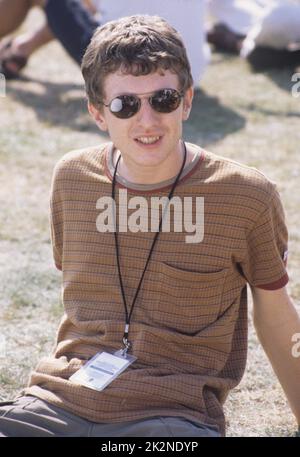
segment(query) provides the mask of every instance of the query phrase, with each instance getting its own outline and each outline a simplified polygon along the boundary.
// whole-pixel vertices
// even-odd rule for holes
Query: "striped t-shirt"
[[[132,344],[131,353],[138,359],[101,392],[69,382],[69,377],[97,352],[121,350],[125,319],[125,313],[119,284],[113,231],[100,231],[99,225],[105,206],[111,199],[114,149],[112,143],[95,147],[70,153],[60,160],[55,169],[51,197],[51,229],[55,264],[63,273],[63,301],[65,312],[58,331],[55,349],[51,355],[42,359],[33,373],[25,393],[36,396],[94,422],[103,423],[122,422],[157,416],[178,416],[196,422],[217,425],[225,434],[225,424],[222,406],[230,389],[237,385],[244,373],[247,350],[247,303],[246,284],[270,290],[282,288],[289,281],[284,264],[287,250],[287,233],[282,206],[275,185],[257,170],[207,152],[194,145],[187,144],[188,149],[194,152],[194,158],[186,167],[173,195],[180,198],[184,218],[180,218],[177,207],[170,205],[170,229],[160,232],[132,314],[129,338]],[[152,186],[132,184],[117,175],[116,198],[117,210],[126,211],[128,222],[139,222],[135,212],[144,205],[150,220],[144,220],[140,229],[124,230],[118,233],[122,277],[129,310],[156,231],[151,231],[153,198],[168,196],[173,179]],[[191,225],[196,219],[203,230],[197,242],[191,242]],[[202,205],[196,206],[196,196]]]

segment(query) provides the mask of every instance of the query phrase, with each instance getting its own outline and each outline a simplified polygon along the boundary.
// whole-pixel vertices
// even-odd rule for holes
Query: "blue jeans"
[[[96,21],[87,9],[83,7],[79,0],[48,0],[45,7],[45,12],[49,26],[53,34],[61,43],[66,50],[75,61],[80,64],[85,51],[96,29],[100,24]]]

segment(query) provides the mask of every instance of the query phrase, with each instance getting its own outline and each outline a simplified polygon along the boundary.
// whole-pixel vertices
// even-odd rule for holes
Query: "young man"
[[[82,70],[86,83],[89,111],[101,130],[109,132],[111,143],[69,153],[57,165],[54,175],[51,200],[51,227],[55,263],[63,273],[63,299],[65,310],[53,354],[43,359],[32,374],[29,385],[15,402],[0,407],[0,432],[5,436],[219,436],[226,433],[222,406],[230,389],[237,385],[244,372],[247,348],[247,283],[251,285],[254,302],[254,318],[258,334],[285,391],[298,422],[300,422],[300,363],[292,354],[292,336],[300,332],[300,319],[285,289],[288,279],[286,271],[287,235],[282,207],[275,186],[256,170],[212,154],[182,140],[182,122],[188,119],[193,99],[193,82],[184,46],[177,32],[162,19],[148,16],[134,16],[109,23],[97,30],[84,56]],[[157,202],[165,202],[164,211],[157,211]]]

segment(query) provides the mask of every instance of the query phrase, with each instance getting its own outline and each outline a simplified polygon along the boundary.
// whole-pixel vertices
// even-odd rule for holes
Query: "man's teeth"
[[[142,137],[138,138],[138,142],[139,141],[146,144],[150,144],[154,143],[159,140],[160,137],[158,136],[154,136],[156,137]]]

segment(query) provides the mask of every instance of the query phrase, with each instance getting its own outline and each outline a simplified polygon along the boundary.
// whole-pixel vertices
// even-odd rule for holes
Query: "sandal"
[[[22,69],[26,66],[27,62],[27,57],[19,54],[12,51],[12,44],[13,40],[9,38],[2,40],[0,47],[0,73],[2,73],[6,79],[15,79],[19,77]]]

